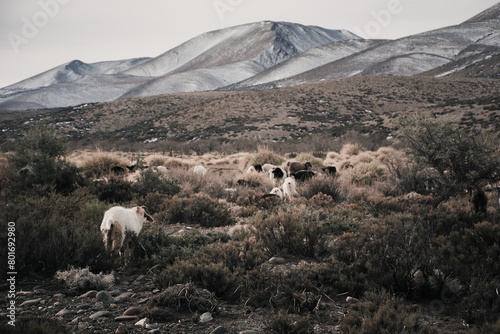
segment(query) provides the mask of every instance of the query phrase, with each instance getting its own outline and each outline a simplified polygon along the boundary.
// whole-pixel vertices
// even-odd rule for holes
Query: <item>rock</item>
[[[140,309],[136,307],[131,307],[127,309],[123,314],[124,315],[129,315],[127,316],[135,315],[139,315],[141,313],[141,309]]]
[[[53,297],[56,298],[64,298],[65,296],[65,295],[61,293],[57,293],[56,295],[55,293]]]
[[[91,290],[87,292],[80,296],[79,298],[92,298],[96,297],[96,296],[98,292],[99,291],[93,290]]]
[[[149,331],[146,333],[152,334],[156,334],[161,333],[160,329],[155,329],[150,331]]]
[[[81,330],[87,329],[89,327],[89,323],[85,322],[79,322],[78,325],[78,329]]]
[[[128,330],[126,326],[124,325],[120,325],[117,329],[115,333],[116,334],[127,334],[128,332]]]
[[[111,312],[107,311],[99,311],[91,315],[90,316],[89,318],[93,320],[103,317],[110,317],[112,315]]]
[[[211,332],[209,333],[211,334],[224,334],[229,332],[224,328],[224,327],[220,326],[216,328]]]
[[[119,316],[115,318],[115,321],[134,321],[138,319],[138,316],[126,315],[121,315],[123,316]]]
[[[272,257],[268,262],[272,264],[282,264],[286,263],[286,260],[284,258],[280,257]]]
[[[148,320],[147,318],[144,318],[135,323],[136,327],[137,326],[145,327]]]
[[[262,334],[262,332],[254,330],[246,330],[238,332],[238,334]]]
[[[61,310],[57,313],[56,312],[56,316],[60,316],[63,317],[67,315],[74,313],[66,308],[65,308]]]
[[[113,296],[117,296],[123,293],[121,291],[120,289],[116,289],[114,290],[113,290],[109,293]]]
[[[78,304],[76,307],[76,309],[81,310],[90,308],[90,305],[86,304]]]
[[[209,322],[213,320],[212,314],[210,312],[207,312],[203,313],[200,317],[200,322],[205,323],[205,322]]]
[[[23,302],[23,303],[20,304],[21,308],[23,306],[30,306],[38,304],[42,299],[43,298],[38,298],[36,299],[28,300]]]
[[[160,327],[156,325],[152,324],[146,324],[145,328],[148,329],[154,330],[158,330]]]
[[[33,292],[29,291],[20,291],[16,292],[16,295],[19,296],[29,296],[33,295]]]
[[[105,291],[99,291],[96,296],[97,300],[102,302],[105,303],[112,303],[115,301],[114,299],[109,292]]]
[[[138,304],[143,304],[149,301],[149,299],[151,298],[148,297],[144,298],[138,301]]]
[[[122,293],[113,300],[117,303],[121,303],[125,302],[129,300],[133,294],[134,293],[128,292],[124,293]]]

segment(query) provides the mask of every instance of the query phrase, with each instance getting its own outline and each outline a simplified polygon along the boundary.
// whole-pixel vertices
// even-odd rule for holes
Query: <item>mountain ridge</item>
[[[468,67],[476,66],[483,61],[500,56],[500,3],[460,24],[430,31],[394,40],[366,40],[346,30],[335,30],[286,22],[260,21],[212,31],[201,34],[153,58],[146,57],[88,64],[74,60],[9,86],[0,89],[0,110],[19,110],[64,107],[88,103],[113,101],[117,99],[143,97],[174,93],[219,90],[252,90],[294,85],[355,76],[380,75],[396,75],[411,76],[428,74],[436,76],[459,75],[473,75],[482,76],[480,70],[464,72]],[[498,78],[499,72],[489,71],[488,77]]]

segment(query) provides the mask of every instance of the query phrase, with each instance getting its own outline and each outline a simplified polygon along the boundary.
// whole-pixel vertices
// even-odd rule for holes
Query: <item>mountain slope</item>
[[[286,60],[301,54],[309,49],[335,41],[341,41],[360,38],[350,32],[338,30],[328,30],[317,27],[311,27],[281,22],[272,22],[266,21],[261,23],[238,26],[231,29],[220,30],[201,35],[160,56],[126,72],[127,74],[155,76],[155,79],[135,88],[122,96],[128,98],[155,95],[165,93],[211,90],[241,81],[253,76]]]
[[[178,92],[187,92],[216,89],[248,78],[287,59],[295,56],[315,47],[337,41],[360,38],[348,31],[327,29],[290,23],[265,21],[218,30],[202,34],[155,58],[146,58],[88,64],[76,60],[0,90],[0,110],[58,107],[76,105],[82,103],[111,101],[122,97],[136,97]]]
[[[388,42],[335,61],[289,78],[273,83],[274,86],[295,85],[299,83],[366,75],[398,75],[411,76],[421,74],[465,57],[473,50],[481,57],[481,49],[488,48],[488,52],[485,56],[491,56],[491,54],[500,53],[500,20],[489,20],[484,22],[466,23],[459,25],[436,30]]]
[[[335,42],[311,49],[295,57],[289,59],[268,70],[263,71],[247,80],[238,83],[224,88],[228,90],[259,85],[293,76],[302,73],[320,66],[343,58],[375,46],[385,42],[384,40],[359,40],[351,40]]]
[[[265,21],[237,26],[204,33],[154,58],[143,58],[88,64],[75,60],[0,90],[0,110],[15,110],[49,108],[71,106],[84,103],[112,101],[117,99],[142,97],[173,93],[218,90],[258,90],[356,76],[391,75],[406,76],[426,75],[437,76],[476,76],[492,78],[499,78],[498,65],[490,63],[500,57],[500,3],[458,25],[435,30],[395,40],[364,40],[346,30],[330,30],[319,27],[282,22]]]

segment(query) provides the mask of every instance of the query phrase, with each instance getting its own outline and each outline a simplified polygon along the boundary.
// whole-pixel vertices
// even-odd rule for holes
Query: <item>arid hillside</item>
[[[169,149],[174,145],[197,142],[201,145],[206,140],[228,143],[243,140],[260,143],[283,142],[293,143],[300,139],[313,135],[329,138],[337,138],[352,132],[371,135],[375,138],[387,138],[391,133],[396,119],[403,114],[428,113],[466,127],[495,130],[499,125],[500,101],[500,81],[492,79],[409,77],[376,76],[342,79],[262,91],[205,92],[164,95],[58,109],[34,111],[0,112],[1,127],[0,141],[4,142],[36,124],[56,128],[58,133],[67,135],[73,146],[80,148],[95,147],[126,149],[132,146],[138,149]]]

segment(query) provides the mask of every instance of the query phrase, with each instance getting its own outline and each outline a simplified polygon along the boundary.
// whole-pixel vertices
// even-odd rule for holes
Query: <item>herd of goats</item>
[[[126,231],[135,232],[138,235],[142,229],[144,220],[153,220],[151,216],[146,213],[144,207],[138,206],[131,208],[125,208],[121,206],[114,206],[105,212],[100,228],[103,235],[104,243],[107,252],[112,256],[120,255],[121,258],[125,251],[126,245]],[[273,182],[279,182],[283,180],[282,187],[276,187],[271,190],[269,194],[262,195],[264,198],[271,197],[276,197],[282,200],[290,200],[295,196],[299,195],[296,190],[296,181],[306,181],[312,179],[316,174],[312,169],[312,164],[309,162],[288,162],[286,170],[280,167],[270,164],[255,165],[251,166],[247,169],[247,173],[267,173]],[[203,176],[207,174],[207,170],[204,166],[198,165],[193,168],[193,172],[199,176]],[[335,166],[322,167],[323,173],[330,176],[335,176],[337,171]],[[127,179],[131,181],[136,179],[138,171],[136,165],[126,167],[131,172],[136,172],[128,175]],[[126,169],[120,166],[111,168],[111,172],[116,175],[125,175]],[[156,172],[164,174],[168,172],[167,168],[163,166],[154,167]],[[246,181],[241,179],[236,182],[240,185],[245,185]]]
[[[152,220],[154,219],[146,213],[144,207],[137,206],[132,208],[126,208],[119,206],[115,206],[105,212],[100,229],[103,235],[105,247],[108,253],[112,256],[120,255],[122,257],[126,247],[126,232],[129,231],[139,234],[142,228],[145,219]],[[296,181],[303,182],[311,179],[318,174],[312,170],[312,164],[309,162],[301,162],[289,161],[285,169],[271,164],[253,165],[247,168],[247,173],[264,173],[268,174],[272,182],[276,184],[283,181],[281,187],[275,187],[268,193],[261,196],[264,198],[277,198],[290,201],[296,196],[299,196],[296,190]],[[470,192],[470,204],[475,213],[486,213],[488,198],[482,189],[478,188]],[[131,173],[126,177],[130,181],[135,181],[140,171],[137,166],[126,166]],[[337,170],[335,166],[322,167],[323,174],[334,178],[337,174]],[[202,177],[207,174],[207,170],[204,166],[198,165],[193,168],[193,173]],[[126,169],[122,167],[118,166],[112,168],[111,172],[117,175],[126,175]],[[156,173],[167,174],[169,170],[163,166],[153,167]],[[237,184],[243,186],[252,184],[244,179],[238,179]]]

